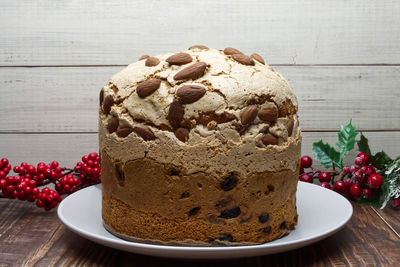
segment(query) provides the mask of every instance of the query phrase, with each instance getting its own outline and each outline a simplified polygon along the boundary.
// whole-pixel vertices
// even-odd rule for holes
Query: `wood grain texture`
[[[322,5],[319,0],[297,1],[260,1],[256,0],[192,1],[177,0],[171,1],[146,0],[132,1],[78,1],[53,1],[49,0],[33,1],[16,1],[9,0],[1,2],[0,66],[27,65],[50,65],[127,64],[145,54],[153,55],[166,51],[174,51],[184,49],[194,44],[204,44],[208,46],[223,49],[228,46],[236,47],[248,54],[255,52],[264,55],[268,63],[277,64],[372,64],[378,63],[395,64],[400,63],[400,54],[396,44],[400,43],[400,33],[397,29],[400,23],[400,2],[395,0],[374,1],[370,0],[348,1],[327,0]]]
[[[398,237],[400,238],[400,209],[398,208],[393,208],[389,203],[386,208],[382,210],[377,208],[374,208],[375,211],[387,225],[389,225]]]
[[[212,266],[217,265],[223,267],[250,266],[396,266],[400,258],[400,240],[386,225],[371,208],[354,204],[354,215],[345,228],[332,236],[315,244],[291,251],[279,254],[243,259],[211,261],[165,259],[139,255],[116,250],[91,242],[69,231],[57,218],[55,211],[47,212],[32,207],[32,203],[2,199],[0,199],[0,266],[77,266],[179,266]]]
[[[107,83],[109,77],[124,67],[87,67],[45,68],[0,68],[0,90],[3,94],[0,98],[0,132],[97,132],[98,102],[98,94],[103,85]],[[299,103],[299,113],[303,130],[309,131],[322,130],[337,130],[341,124],[347,124],[349,118],[353,118],[354,124],[361,130],[400,130],[400,106],[397,101],[400,97],[400,67],[320,67],[299,67],[279,66],[275,68],[286,77],[291,84],[297,96]]]
[[[36,164],[41,161],[48,163],[54,160],[58,160],[62,166],[71,167],[75,166],[76,162],[85,154],[98,151],[98,137],[96,133],[81,134],[77,133],[57,134],[42,134],[0,134],[0,158],[7,157],[10,161],[12,165],[25,161],[31,164]],[[400,132],[369,132],[364,135],[369,139],[372,151],[379,151],[383,149],[391,156],[398,155],[400,148]],[[337,133],[331,132],[303,132],[302,155],[311,155],[312,143],[322,139],[334,146],[337,141]],[[356,153],[354,150],[346,158],[346,163],[351,165]],[[316,161],[314,164],[317,168],[319,166]]]

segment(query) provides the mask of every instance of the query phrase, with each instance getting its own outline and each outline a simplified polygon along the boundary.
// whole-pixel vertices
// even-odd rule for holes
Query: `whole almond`
[[[243,54],[242,52],[237,49],[230,47],[228,47],[224,49],[224,54],[229,55],[239,54]]]
[[[192,58],[189,54],[182,52],[175,54],[167,58],[166,61],[171,65],[183,65],[192,62]]]
[[[201,50],[205,50],[210,49],[206,46],[202,45],[192,45],[194,46],[190,46],[188,50],[198,49]]]
[[[265,134],[262,138],[262,141],[264,145],[268,146],[269,145],[278,145],[278,138],[274,136],[273,135],[268,133],[269,134]]]
[[[117,136],[123,138],[127,137],[131,132],[132,134],[133,128],[129,127],[122,127],[124,128],[120,128],[116,130],[116,132]]]
[[[148,141],[156,139],[156,138],[154,134],[150,129],[142,127],[135,127],[134,129],[135,133],[139,135],[139,136],[143,138],[143,140]]]
[[[189,131],[187,129],[183,128],[179,128],[174,131],[175,136],[180,140],[180,141],[185,142],[188,140],[189,136]]]
[[[248,125],[252,123],[256,117],[258,112],[258,110],[257,106],[253,105],[249,106],[248,106],[242,114],[241,117],[241,123],[244,125]]]
[[[276,106],[271,106],[273,107],[264,108],[259,111],[258,116],[262,121],[266,121],[273,122],[278,118],[278,110]]]
[[[119,121],[117,117],[112,117],[109,121],[108,119],[107,125],[107,129],[110,134],[116,131],[119,125]]]
[[[265,65],[265,61],[264,60],[259,54],[255,53],[254,53],[250,55],[250,57]]]
[[[236,61],[244,65],[255,65],[255,64],[254,60],[247,56],[243,54],[236,54],[232,55],[232,58]]]
[[[172,102],[169,108],[169,111],[167,119],[174,128],[178,127],[183,119],[184,114],[184,110],[182,104],[178,101],[176,100]]]
[[[99,102],[101,107],[102,106],[104,98],[104,91],[105,90],[101,89],[99,97]]]
[[[145,66],[151,67],[156,66],[160,63],[160,60],[158,58],[154,57],[149,57],[146,59]]]
[[[110,113],[112,105],[114,104],[113,96],[111,95],[107,95],[104,100],[103,103],[103,108],[104,114],[108,115]]]
[[[208,65],[204,62],[197,62],[199,63],[195,63],[183,69],[182,70],[175,74],[173,78],[176,80],[195,79],[196,79],[204,75],[205,70],[207,66]]]
[[[151,56],[148,55],[144,55],[140,57],[139,60],[139,61],[145,59],[149,58]]]
[[[136,91],[139,97],[144,98],[150,95],[154,92],[160,87],[161,81],[160,79],[152,78],[143,82],[138,85]]]
[[[196,85],[184,85],[177,90],[176,94],[179,98],[181,103],[184,104],[190,104],[195,102],[202,98],[206,92],[206,90],[204,87]]]
[[[290,117],[287,123],[288,138],[289,137],[292,135],[294,125],[294,121],[293,117]]]

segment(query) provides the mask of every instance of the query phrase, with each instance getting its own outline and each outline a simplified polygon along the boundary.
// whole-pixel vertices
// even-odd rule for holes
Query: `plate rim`
[[[353,206],[345,197],[331,190],[323,188],[318,185],[299,181],[299,186],[312,186],[314,190],[326,190],[337,197],[342,198],[346,204],[348,209],[344,218],[336,227],[328,229],[321,233],[315,234],[296,240],[290,240],[281,242],[274,244],[273,241],[257,245],[232,246],[224,247],[206,247],[184,246],[178,246],[154,244],[150,244],[128,241],[115,236],[112,238],[84,230],[71,223],[63,214],[63,210],[70,200],[77,197],[86,191],[91,190],[98,190],[101,194],[101,184],[88,187],[78,191],[66,197],[59,205],[57,210],[57,214],[62,223],[69,229],[79,235],[90,240],[103,245],[130,252],[151,255],[160,254],[160,252],[179,253],[198,253],[204,256],[204,253],[239,252],[245,253],[249,251],[256,256],[260,251],[264,255],[287,251],[308,245],[319,241],[339,231],[346,225],[353,215]],[[183,258],[196,258],[196,256],[184,255],[177,256],[167,254],[162,257]],[[225,258],[246,257],[246,255],[229,255],[229,257],[219,256],[217,254],[209,258]],[[147,250],[157,250],[157,253],[148,252]],[[103,222],[100,223],[104,228]]]

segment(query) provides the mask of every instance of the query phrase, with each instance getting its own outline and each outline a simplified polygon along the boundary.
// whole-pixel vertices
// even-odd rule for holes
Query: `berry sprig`
[[[312,183],[317,179],[321,186],[335,191],[341,194],[346,195],[362,204],[375,205],[380,205],[383,209],[390,200],[393,207],[400,207],[400,157],[393,161],[384,151],[372,155],[368,144],[368,140],[361,133],[361,138],[357,142],[360,153],[354,158],[354,166],[344,166],[344,156],[353,149],[356,142],[356,137],[358,133],[350,122],[347,126],[342,126],[338,136],[339,140],[337,144],[339,151],[321,140],[313,144],[312,152],[315,158],[324,166],[332,169],[321,171],[317,170],[312,167],[312,159],[308,156],[303,156],[300,161],[300,167],[299,180],[306,182]]]
[[[54,161],[48,164],[40,162],[36,166],[23,162],[19,165],[12,167],[6,157],[0,160],[0,198],[18,199],[23,201],[36,202],[37,207],[42,207],[47,211],[57,206],[61,201],[63,195],[68,195],[76,191],[91,185],[100,183],[101,172],[100,171],[100,158],[98,154],[93,152],[82,157],[82,162],[78,162],[73,169],[64,168],[60,167],[58,162]],[[47,188],[47,185],[54,184],[54,189]],[[16,175],[8,175],[11,169],[12,169]]]

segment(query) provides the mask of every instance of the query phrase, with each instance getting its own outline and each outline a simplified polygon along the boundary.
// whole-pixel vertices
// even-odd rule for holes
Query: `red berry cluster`
[[[334,170],[322,171],[318,171],[312,168],[312,159],[308,156],[302,156],[301,161],[299,179],[304,182],[312,183],[317,177],[321,185],[326,188],[331,189],[339,193],[346,194],[353,198],[358,199],[362,197],[371,201],[374,197],[374,192],[380,188],[383,183],[383,179],[381,175],[377,173],[375,167],[370,162],[369,156],[365,153],[359,153],[355,159],[355,166],[348,167],[347,165],[340,173]],[[304,170],[308,168],[312,169],[308,173]],[[399,201],[398,205],[400,205],[400,201],[395,200],[394,205]]]
[[[23,162],[20,165],[14,166],[13,171],[18,175],[14,176],[7,176],[11,169],[8,159],[4,158],[0,161],[0,188],[1,192],[0,197],[12,199],[26,200],[30,202],[36,201],[36,205],[43,208],[47,211],[57,206],[61,199],[61,195],[67,195],[85,187],[95,184],[100,183],[100,156],[96,153],[91,153],[82,157],[83,162],[78,162],[74,169],[61,168],[56,160],[47,165],[41,161],[36,167]],[[47,187],[40,188],[51,183],[54,184],[54,190]]]

